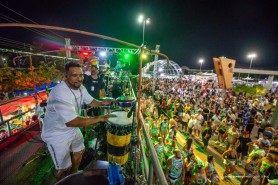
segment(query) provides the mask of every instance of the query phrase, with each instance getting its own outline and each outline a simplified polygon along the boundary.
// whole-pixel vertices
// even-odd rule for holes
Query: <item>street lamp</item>
[[[247,58],[251,58],[250,65],[249,69],[251,69],[253,59],[257,56],[256,53],[250,53],[252,54],[248,54]],[[248,79],[249,77],[249,72],[248,74]]]
[[[200,73],[201,71],[202,64],[204,61],[204,59],[200,59],[199,61],[200,65]]]
[[[150,18],[146,18],[146,20],[143,15],[140,15],[138,18],[139,23],[142,23],[143,21],[143,45],[144,43],[144,39],[145,29],[145,25],[150,23]]]

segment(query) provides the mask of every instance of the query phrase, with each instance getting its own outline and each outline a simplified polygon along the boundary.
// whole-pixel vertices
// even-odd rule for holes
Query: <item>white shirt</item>
[[[190,118],[190,115],[189,114],[184,112],[182,116],[182,121],[184,122],[188,122]]]
[[[62,141],[67,140],[73,137],[79,131],[79,127],[67,127],[66,124],[67,122],[71,121],[81,114],[81,107],[83,103],[88,104],[90,103],[95,99],[91,96],[90,96],[85,87],[81,84],[80,90],[74,90],[69,88],[65,82],[61,82],[60,84],[56,85],[50,93],[47,103],[46,111],[41,135],[43,140],[46,142],[49,141]]]
[[[91,75],[91,71],[85,71],[84,74],[90,76]]]
[[[260,138],[256,141],[263,143],[265,146],[266,147],[270,147],[271,145],[270,141],[268,139]]]
[[[275,98],[273,101],[273,106],[276,106],[277,102],[277,100]]]
[[[218,125],[222,122],[221,121],[217,115],[215,115],[217,114],[213,115],[212,119],[216,125]]]
[[[203,122],[204,118],[202,114],[197,115],[197,119],[196,117],[197,121],[197,124],[201,124]]]
[[[189,121],[188,126],[190,128],[192,128],[195,124],[197,120],[195,118],[191,118]]]

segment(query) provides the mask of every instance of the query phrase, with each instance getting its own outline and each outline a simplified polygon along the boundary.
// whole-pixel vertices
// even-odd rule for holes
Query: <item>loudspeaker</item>
[[[218,84],[223,86],[224,89],[231,89],[232,87],[232,82],[233,74],[234,74],[233,70],[235,66],[236,61],[234,60],[222,57],[218,58],[213,58],[214,65],[218,80]]]

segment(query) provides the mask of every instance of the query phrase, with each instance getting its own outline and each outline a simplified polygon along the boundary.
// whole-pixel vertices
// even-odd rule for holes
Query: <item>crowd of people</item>
[[[278,151],[277,130],[270,123],[277,100],[277,92],[268,93],[264,96],[255,98],[241,94],[235,94],[232,90],[225,92],[213,82],[204,84],[198,81],[178,79],[158,79],[154,87],[152,79],[144,78],[142,86],[141,112],[144,116],[144,122],[152,139],[160,163],[170,184],[217,184],[222,180],[228,180],[238,166],[242,166],[246,172],[242,175],[241,184],[249,184],[255,176],[260,176],[260,184],[277,184],[277,173]],[[80,130],[75,127],[87,126],[106,121],[114,115],[100,115],[98,106],[110,104],[113,100],[97,100],[100,96],[104,96],[109,92],[105,92],[104,76],[100,76],[97,65],[91,63],[85,68],[89,68],[89,74],[83,74],[81,65],[73,63],[67,63],[65,73],[65,80],[51,91],[48,101],[42,133],[42,138],[46,143],[58,173],[58,180],[69,174],[77,171],[84,151],[84,144]],[[215,156],[208,146],[213,144],[218,146],[224,150],[221,154],[225,170],[221,175],[215,168]],[[81,106],[84,103],[94,107],[88,119],[81,116]],[[197,142],[202,143],[203,151],[207,156],[205,161],[199,158],[193,146]],[[178,143],[176,136],[180,132],[187,138],[185,144]],[[259,127],[257,134],[253,127]]]
[[[274,128],[270,123],[276,105],[278,92],[272,91],[261,97],[257,97],[247,96],[242,93],[236,94],[232,90],[224,92],[220,87],[213,82],[202,84],[202,81],[195,81],[179,79],[159,79],[154,88],[152,79],[144,78],[142,88],[143,94],[141,102],[141,111],[145,118],[145,125],[148,129],[153,141],[155,149],[161,165],[170,184],[175,184],[179,183],[186,184],[217,184],[222,180],[229,180],[229,175],[232,176],[237,166],[241,166],[245,172],[242,176],[241,184],[250,184],[255,176],[260,177],[260,184],[277,184],[278,178],[277,173],[278,151],[277,128]],[[221,174],[215,170],[214,163],[215,161],[213,153],[208,149],[208,145],[217,145],[222,150],[221,159],[224,165],[224,173]],[[200,160],[194,153],[194,141],[202,143],[203,152],[208,155],[205,161]],[[186,141],[184,146],[179,146],[176,137],[177,132],[183,133],[186,137]],[[252,129],[256,126],[259,129]],[[215,141],[210,141],[212,137]]]

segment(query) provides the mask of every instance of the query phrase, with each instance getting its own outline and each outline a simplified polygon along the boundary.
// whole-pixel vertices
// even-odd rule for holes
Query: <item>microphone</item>
[[[133,106],[131,108],[127,115],[127,118],[130,118],[133,112],[134,110],[135,112],[136,103],[136,101]]]

